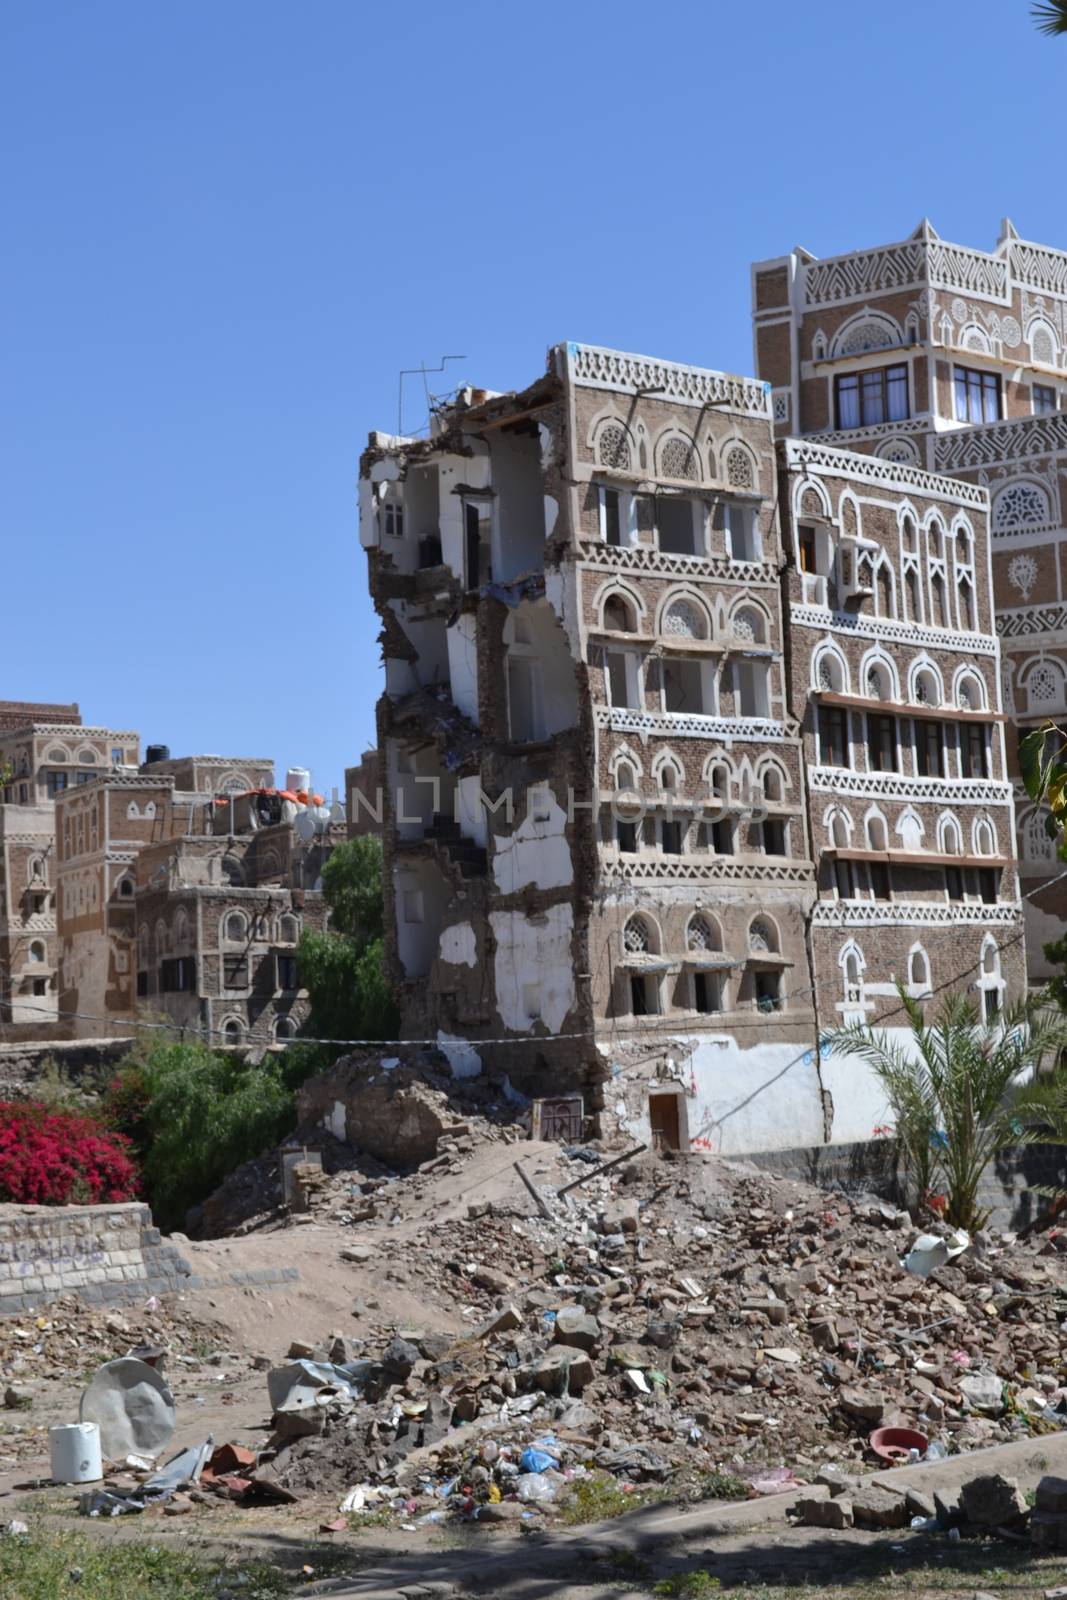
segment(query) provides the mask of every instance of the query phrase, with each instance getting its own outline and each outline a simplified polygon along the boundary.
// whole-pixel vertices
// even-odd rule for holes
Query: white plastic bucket
[[[103,1477],[99,1426],[93,1422],[53,1426],[49,1431],[52,1481],[64,1483],[85,1483],[98,1481]]]

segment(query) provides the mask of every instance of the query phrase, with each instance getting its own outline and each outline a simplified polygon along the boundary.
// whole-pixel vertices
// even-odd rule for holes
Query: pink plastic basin
[[[899,1464],[907,1459],[910,1451],[917,1450],[920,1459],[924,1456],[928,1446],[928,1439],[921,1433],[913,1429],[898,1427],[883,1427],[873,1431],[869,1437],[869,1444],[874,1453],[882,1460],[892,1465]]]

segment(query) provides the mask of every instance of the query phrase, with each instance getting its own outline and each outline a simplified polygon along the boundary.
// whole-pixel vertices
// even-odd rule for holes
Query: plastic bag
[[[521,1473],[517,1485],[518,1498],[522,1503],[547,1504],[555,1500],[558,1492],[557,1482],[546,1475],[544,1471],[532,1471]]]
[[[520,1458],[520,1469],[523,1474],[530,1475],[540,1475],[558,1466],[558,1462],[556,1457],[537,1447],[527,1447],[522,1452]]]

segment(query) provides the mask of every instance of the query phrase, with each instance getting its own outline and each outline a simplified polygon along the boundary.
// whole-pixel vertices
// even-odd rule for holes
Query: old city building
[[[983,967],[986,931],[1019,922],[989,588],[986,492],[834,450],[776,458],[768,393],[755,381],[577,344],[553,348],[545,377],[520,394],[463,393],[436,415],[429,440],[373,435],[362,465],[362,533],[383,628],[386,686],[378,711],[385,784],[388,954],[408,1036],[439,1038],[458,1064],[476,1069],[480,1037],[521,1088],[579,1087],[638,1134],[718,1150],[870,1136],[872,1091],[859,1062],[824,1063],[816,1046],[818,1030],[857,1016],[884,1017],[895,981],[965,987]],[[925,627],[905,611],[913,526],[927,541],[942,526],[945,614]],[[980,980],[988,1008],[1021,988],[1019,951]]]
[[[1067,383],[1067,253],[1021,239],[1007,220],[992,253],[950,244],[925,222],[904,241],[823,260],[801,249],[753,267],[753,307],[757,370],[771,385],[776,433],[797,434],[908,466],[921,466],[986,487],[990,493],[993,585],[1003,664],[1009,771],[1015,773],[1016,733],[1067,712],[1067,625],[1063,493],[1067,459],[1067,419],[1061,411]],[[1042,946],[1061,934],[1067,911],[1067,890],[1061,882],[1042,887],[1061,870],[1043,821],[1017,785],[1018,852],[1026,895],[1027,957],[1032,979],[1050,975]]]
[[[989,581],[988,497],[982,488],[808,440],[787,439],[781,447],[780,497],[787,554],[785,581],[793,706],[803,723],[807,808],[819,889],[811,923],[811,962],[821,1034],[845,1023],[899,1026],[898,979],[917,999],[962,988],[988,1020],[1025,991],[1024,937],[1015,866],[1012,793],[1007,777],[997,649]],[[857,1072],[856,1061],[817,1048],[821,1084],[835,1107],[847,1105],[854,1134],[863,1137],[880,1118],[884,1097]]]
[[[5,777],[0,815],[2,898],[0,905],[0,1022],[39,1031],[55,1024],[59,1009],[60,950],[58,928],[55,808],[57,797],[92,781],[100,772],[118,768],[136,770],[140,742],[136,734],[82,725],[78,706],[0,701],[0,771]]]
[[[344,819],[285,800],[272,788],[273,764],[264,758],[166,757],[147,763],[138,773],[112,772],[61,796],[57,809],[61,1016],[68,1018],[77,1036],[121,1030],[133,1016],[171,1020],[220,1044],[264,1046],[293,1036],[308,1014],[307,997],[296,976],[296,946],[303,927],[322,927],[321,865],[332,846],[345,837]],[[248,788],[248,776],[268,780]]]

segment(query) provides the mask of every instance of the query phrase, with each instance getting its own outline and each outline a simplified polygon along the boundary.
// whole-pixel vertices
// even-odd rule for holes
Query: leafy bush
[[[380,841],[371,835],[347,840],[333,851],[323,869],[323,894],[330,909],[329,930],[323,933],[305,931],[298,946],[298,967],[301,984],[308,990],[311,1006],[311,1035],[329,1039],[385,1039],[397,1035],[399,1016],[385,980],[383,962],[382,851]]]
[[[138,1175],[128,1140],[85,1115],[67,1111],[54,1111],[40,1104],[4,1102],[0,1104],[0,1198],[14,1203],[56,1205],[124,1201],[137,1195]]]
[[[156,1219],[167,1229],[183,1225],[186,1211],[210,1193],[230,1171],[275,1144],[291,1130],[295,1119],[293,1096],[285,1081],[283,1062],[271,1056],[258,1065],[249,1064],[230,1053],[215,1053],[199,1043],[166,1042],[150,1048],[134,1066],[119,1074],[108,1101],[111,1116],[131,1115],[131,1133],[143,1121],[145,1184]]]

